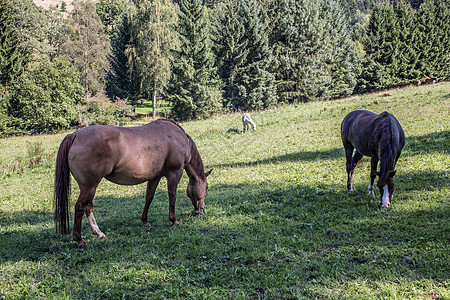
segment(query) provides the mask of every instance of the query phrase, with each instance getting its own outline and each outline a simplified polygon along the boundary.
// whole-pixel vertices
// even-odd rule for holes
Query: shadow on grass
[[[419,155],[423,153],[441,153],[448,154],[450,151],[450,131],[443,131],[441,132],[436,132],[421,136],[407,137],[406,142],[405,148],[403,150],[402,155],[412,156]]]
[[[45,211],[25,210],[11,213],[0,211],[0,226],[13,226],[26,224],[31,225],[38,225],[46,222],[49,218],[53,218],[53,214],[51,214]]]
[[[403,189],[407,191],[417,190],[437,190],[450,187],[450,182],[449,173],[446,171],[437,171],[415,172],[410,172],[404,173],[400,169],[395,177],[396,190]]]
[[[446,280],[449,258],[445,255],[450,237],[448,229],[449,207],[404,210],[396,209],[393,203],[393,209],[379,209],[379,199],[367,196],[365,186],[350,194],[344,188],[323,184],[314,187],[302,185],[281,188],[250,184],[211,185],[206,201],[206,213],[196,217],[192,216],[192,206],[181,187],[178,195],[176,212],[181,225],[173,228],[167,218],[168,201],[166,192],[158,192],[149,212],[150,228],[141,228],[139,219],[144,202],[142,194],[131,197],[99,197],[94,200],[96,218],[100,228],[108,237],[102,241],[92,236],[85,217],[83,219],[83,234],[88,246],[81,250],[75,248],[70,235],[61,237],[51,229],[41,229],[35,211],[22,212],[10,229],[3,230],[0,253],[0,262],[36,261],[44,263],[51,262],[50,273],[59,275],[66,287],[75,278],[83,288],[73,291],[74,298],[87,294],[100,296],[105,290],[111,296],[149,297],[153,295],[178,298],[192,297],[194,291],[243,291],[247,298],[258,290],[272,291],[274,298],[286,298],[292,290],[302,291],[315,282],[344,282],[348,280],[376,281],[393,276],[399,280]],[[20,226],[20,222],[26,224],[29,217],[37,228],[31,231]],[[404,174],[419,178],[433,174]],[[412,259],[412,263],[401,263],[406,255]],[[14,219],[15,215],[3,215],[9,219]],[[2,222],[2,227],[8,227],[8,222]],[[98,273],[107,276],[93,276]]]
[[[261,159],[248,162],[239,162],[227,163],[212,165],[211,168],[232,167],[240,167],[253,166],[261,164],[267,164],[288,162],[303,161],[328,160],[332,160],[339,159],[346,156],[345,155],[343,148],[339,148],[330,150],[322,151],[303,151],[295,153],[291,153],[273,157],[266,159]]]

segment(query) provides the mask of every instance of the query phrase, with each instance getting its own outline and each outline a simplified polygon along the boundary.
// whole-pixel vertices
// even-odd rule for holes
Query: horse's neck
[[[191,142],[191,158],[189,162],[187,164],[185,168],[186,172],[189,177],[189,179],[190,183],[194,183],[199,180],[204,180],[205,178],[205,174],[202,160],[201,159],[200,155],[193,141],[189,141]]]

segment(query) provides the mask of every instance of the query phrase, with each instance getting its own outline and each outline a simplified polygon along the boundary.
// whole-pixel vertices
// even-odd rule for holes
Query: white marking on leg
[[[390,203],[389,198],[389,194],[388,185],[386,184],[383,188],[382,205],[382,207],[389,207]]]
[[[371,195],[374,196],[373,187],[372,183],[371,185],[370,183],[368,186],[368,195],[371,196]]]
[[[88,216],[89,223],[91,227],[93,234],[95,234],[101,239],[105,237],[105,234],[102,232],[100,230],[97,224],[96,223],[93,213],[91,212]]]

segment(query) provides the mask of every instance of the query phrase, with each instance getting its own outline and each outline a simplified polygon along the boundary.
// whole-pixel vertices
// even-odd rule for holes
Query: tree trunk
[[[153,94],[153,118],[157,117],[156,116],[156,100],[157,102],[156,95],[156,84],[154,85]]]

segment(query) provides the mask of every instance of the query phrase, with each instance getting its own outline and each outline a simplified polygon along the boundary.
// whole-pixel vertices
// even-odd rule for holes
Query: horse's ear
[[[395,171],[390,172],[390,177],[393,178],[395,176],[396,172],[396,170],[393,170]]]
[[[381,177],[381,172],[376,172],[376,175],[380,177]]]
[[[211,173],[213,169],[210,169],[209,171],[205,173],[205,176],[208,177]]]

